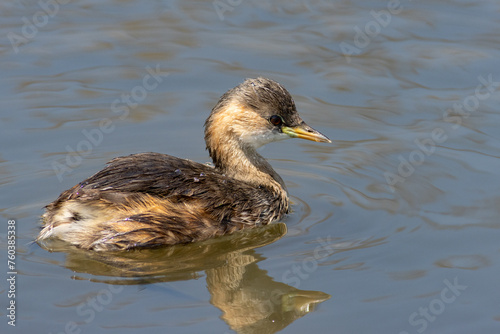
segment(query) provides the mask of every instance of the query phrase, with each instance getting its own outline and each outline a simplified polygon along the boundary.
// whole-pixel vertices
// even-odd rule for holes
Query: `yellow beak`
[[[282,126],[281,131],[293,138],[299,138],[319,142],[331,143],[330,139],[316,130],[304,123],[296,127],[292,127]]]

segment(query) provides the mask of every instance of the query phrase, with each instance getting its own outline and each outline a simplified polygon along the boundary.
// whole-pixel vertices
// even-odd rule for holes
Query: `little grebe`
[[[268,224],[283,217],[288,211],[289,204],[285,185],[282,179],[256,150],[260,146],[271,142],[293,137],[320,142],[331,142],[328,138],[305,124],[298,114],[293,99],[286,89],[276,82],[264,78],[248,79],[222,96],[205,122],[205,142],[215,167],[159,153],[141,153],[112,159],[105,168],[72,188],[63,192],[57,199],[46,207],[46,212],[43,216],[43,228],[36,241],[56,237],[81,248],[97,250],[116,250],[194,242],[244,229]]]

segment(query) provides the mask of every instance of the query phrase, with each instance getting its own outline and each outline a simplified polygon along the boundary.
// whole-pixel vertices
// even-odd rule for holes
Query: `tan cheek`
[[[229,140],[231,140],[231,133],[244,141],[253,141],[255,136],[264,135],[267,131],[269,124],[268,120],[263,118],[255,112],[239,104],[232,104],[224,110],[217,114],[213,120],[212,127],[212,136],[213,144],[217,146],[222,145],[227,145]],[[260,129],[263,131],[256,131],[256,129]]]
[[[267,129],[268,125],[268,121],[263,118],[258,114],[254,112],[250,112],[246,111],[243,115],[243,118],[241,114],[237,119],[237,121],[233,121],[232,127],[237,134],[244,135],[249,135],[256,132],[257,129],[262,129],[263,131]]]

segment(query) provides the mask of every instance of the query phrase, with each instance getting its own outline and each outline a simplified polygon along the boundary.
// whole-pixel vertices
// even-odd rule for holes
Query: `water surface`
[[[0,4],[0,88],[1,110],[0,192],[2,270],[7,277],[7,221],[15,219],[17,240],[16,275],[16,328],[8,325],[9,284],[4,278],[0,284],[2,331],[49,333],[235,333],[302,333],[308,331],[346,333],[497,333],[499,329],[499,171],[500,34],[500,5],[495,2],[437,1],[390,1],[277,1],[271,2],[219,1],[217,9],[211,1],[72,1],[42,8],[38,2],[12,1]],[[112,157],[147,151],[161,152],[202,162],[210,160],[204,148],[202,124],[220,95],[248,77],[265,76],[281,82],[293,95],[302,118],[334,141],[331,145],[292,140],[269,145],[260,150],[286,181],[294,206],[283,224],[189,246],[115,254],[94,254],[54,244],[52,253],[31,242],[37,236],[42,208],[62,192],[103,167]],[[154,72],[156,81],[143,81]]]

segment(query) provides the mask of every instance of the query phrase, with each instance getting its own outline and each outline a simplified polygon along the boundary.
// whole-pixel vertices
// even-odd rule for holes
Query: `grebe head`
[[[293,99],[287,90],[278,83],[272,80],[260,77],[255,79],[247,79],[241,84],[225,93],[213,109],[205,124],[205,139],[207,143],[207,147],[211,155],[213,151],[223,146],[236,142],[239,147],[257,148],[268,143],[289,138],[300,138],[320,142],[331,142],[327,137],[310,127],[302,120],[297,112]]]

